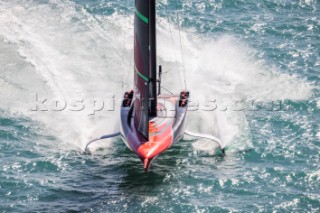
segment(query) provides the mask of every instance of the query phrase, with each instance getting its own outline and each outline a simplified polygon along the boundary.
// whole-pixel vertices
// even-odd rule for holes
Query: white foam
[[[123,60],[119,55],[122,51],[114,51],[118,47],[112,40],[117,32],[117,28],[110,32],[102,29],[94,22],[94,18],[83,12],[78,12],[73,3],[60,1],[53,1],[48,4],[39,5],[22,1],[18,6],[14,2],[2,3],[1,8],[0,23],[1,35],[6,41],[14,44],[24,61],[33,65],[35,73],[25,72],[25,67],[13,77],[22,77],[33,83],[32,87],[25,85],[29,90],[27,95],[31,96],[28,100],[28,104],[35,105],[34,94],[40,94],[41,98],[57,98],[66,100],[86,98],[88,101],[97,97],[105,98],[110,93],[121,93],[121,73],[122,67],[117,65]],[[22,111],[34,119],[44,123],[58,138],[82,147],[89,138],[100,136],[103,133],[113,132],[116,125],[117,112],[110,112],[106,114],[97,116],[89,116],[86,110],[76,113],[68,111],[43,113],[39,112],[34,113],[30,111],[30,106],[20,106],[16,100],[11,100],[16,109]],[[17,95],[15,99],[25,99],[25,94]],[[49,90],[43,93],[43,84]],[[104,71],[109,68],[109,72]]]
[[[227,144],[237,141],[237,146],[251,146],[249,129],[243,112],[236,112],[230,109],[223,111],[221,106],[230,103],[235,100],[242,100],[272,101],[288,99],[293,100],[300,100],[309,98],[312,93],[312,86],[297,76],[292,76],[284,74],[272,67],[267,67],[263,60],[255,58],[254,51],[239,40],[229,35],[222,36],[217,39],[203,38],[192,33],[180,32],[182,44],[182,54],[180,51],[179,38],[179,31],[171,24],[165,20],[161,20],[159,34],[159,46],[158,51],[160,58],[166,66],[166,70],[179,70],[182,74],[184,66],[186,72],[187,84],[188,88],[191,92],[191,97],[201,102],[210,98],[217,101],[218,105],[218,109],[210,112],[204,111],[189,112],[189,117],[188,128],[208,134],[212,134],[220,138]],[[207,146],[208,151],[212,149],[204,140],[202,145],[198,142],[193,145],[198,149],[202,149]],[[169,88],[184,88],[176,83],[170,82]],[[177,73],[173,79],[179,79]],[[170,47],[174,47],[172,51],[169,51]]]
[[[298,206],[299,202],[300,204],[300,199],[296,198],[290,201],[287,201],[275,206],[276,209],[285,209],[294,207]]]
[[[317,106],[320,110],[320,100],[318,100],[317,102]]]
[[[317,181],[320,181],[320,170],[313,172],[309,174],[308,173],[309,179],[310,182],[313,178],[314,179]]]

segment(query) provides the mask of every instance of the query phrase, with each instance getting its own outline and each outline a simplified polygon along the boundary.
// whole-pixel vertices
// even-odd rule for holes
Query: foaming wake
[[[13,2],[0,2],[0,46],[9,50],[12,57],[8,57],[1,61],[1,65],[11,63],[5,69],[14,69],[10,74],[4,72],[0,77],[0,83],[5,81],[1,95],[6,94],[5,105],[12,111],[22,113],[44,124],[57,138],[83,148],[86,141],[95,137],[118,130],[118,100],[122,95],[124,89],[132,88],[132,66],[133,22],[132,15],[125,16],[114,12],[111,16],[92,15],[75,3],[56,0],[45,4],[21,0]],[[236,99],[279,100],[285,99],[298,100],[308,98],[311,94],[311,86],[294,76],[279,73],[255,58],[252,50],[231,36],[223,36],[217,39],[206,39],[188,32],[180,32],[165,19],[160,18],[158,32],[158,62],[164,67],[163,86],[174,93],[184,88],[185,80],[192,96],[193,102],[199,102],[201,106],[208,104],[208,100],[217,100],[218,110],[208,111],[200,109],[189,112],[188,129],[216,136],[226,143],[239,147],[251,146],[249,129],[243,112],[225,110],[222,106]],[[69,110],[41,112],[29,110],[35,105],[35,93],[41,99],[46,98],[50,100],[56,98],[66,100],[84,100],[85,106],[84,110],[74,112]],[[93,115],[92,110],[100,102],[113,95],[115,99],[114,110],[104,108]],[[202,144],[196,143],[195,148],[206,148]]]
[[[223,36],[217,39],[203,38],[197,35],[179,32],[163,19],[160,25],[164,28],[160,29],[159,54],[162,59],[164,64],[169,65],[169,70],[177,70],[177,66],[182,73],[184,66],[188,85],[192,98],[199,106],[197,110],[189,112],[188,130],[189,129],[207,134],[212,134],[221,139],[225,144],[229,144],[237,150],[243,150],[251,146],[250,132],[244,111],[235,110],[231,106],[239,100],[250,100],[267,102],[281,100],[299,100],[308,99],[312,94],[312,86],[299,78],[300,77],[281,73],[271,66],[267,66],[262,59],[257,59],[254,54],[254,50],[247,46],[237,39],[229,35]],[[199,141],[193,144],[196,149],[203,150],[214,150],[216,146],[208,146],[208,143],[204,141]],[[178,44],[181,37],[182,43],[182,54],[177,54],[176,50],[180,48]],[[173,63],[166,63],[172,61],[178,61],[178,66]],[[174,47],[175,51],[168,51],[170,46]],[[171,81],[169,87],[175,85]],[[212,107],[207,108],[211,103]],[[177,75],[175,79],[179,79]],[[170,29],[166,31],[164,29]]]
[[[73,3],[62,1],[54,1],[41,5],[36,2],[22,1],[1,3],[0,27],[3,46],[11,51],[13,56],[2,63],[7,64],[9,60],[15,68],[9,77],[12,82],[17,82],[18,85],[6,83],[2,92],[7,95],[5,102],[10,111],[22,113],[45,125],[55,136],[63,141],[72,143],[82,148],[88,139],[107,132],[113,132],[116,127],[117,113],[109,107],[102,112],[97,112],[93,115],[93,109],[99,105],[113,94],[118,98],[121,91],[121,86],[123,71],[123,51],[125,39],[117,37],[122,31],[108,22],[101,26],[97,20]],[[84,100],[84,109],[75,111],[68,110],[70,104],[74,103],[74,100]],[[65,100],[68,106],[66,110],[53,110],[54,100]],[[45,106],[40,105],[37,111],[32,111],[39,102],[36,101],[36,95],[40,101],[48,99]],[[0,79],[6,79],[9,74],[5,72]],[[106,30],[102,28],[107,28],[113,30]]]

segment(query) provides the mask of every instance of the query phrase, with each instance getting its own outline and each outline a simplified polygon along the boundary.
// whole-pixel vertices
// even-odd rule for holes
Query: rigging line
[[[134,63],[132,63],[134,55],[133,57],[133,52],[135,51],[130,51],[130,58],[127,74],[127,85],[129,85],[128,81],[129,82],[133,82],[131,81],[129,81],[129,77],[130,69],[134,69],[135,68],[131,65]]]
[[[160,87],[171,94],[175,94],[173,93],[167,89],[162,86]]]
[[[122,56],[123,61],[123,65],[122,80],[122,95],[124,92],[124,85],[125,71],[125,44],[126,38],[125,40],[125,35],[124,30],[122,34],[123,34],[123,58]]]
[[[133,81],[129,81],[129,77],[130,73],[129,75],[131,69],[134,70],[134,67],[130,65],[132,65],[133,56],[133,52],[135,51],[129,51],[130,53],[130,57],[128,61],[128,67],[126,75],[128,75],[125,77],[127,77],[125,85],[126,83],[127,87],[126,89],[130,88],[129,84],[130,86],[130,83],[128,83]],[[134,19],[131,19],[133,22],[134,24]],[[134,42],[133,40],[132,45]],[[134,49],[134,47],[131,48]],[[134,41],[134,38],[133,39]]]
[[[186,83],[186,75],[184,63],[184,58],[182,44],[181,33],[180,24],[178,21],[179,41],[180,39],[180,49],[181,53],[182,65],[183,70],[184,82],[185,90],[187,86]],[[178,20],[179,20],[178,11],[178,9],[177,0],[175,0],[176,14]]]
[[[182,83],[180,71],[178,64],[176,51],[174,47],[173,53],[174,52],[175,61],[177,72],[178,70],[178,75],[180,83],[180,84],[181,89],[183,84]],[[171,21],[169,17],[169,26],[170,34],[172,45],[174,45],[174,41],[171,27]],[[166,4],[166,10],[168,13],[168,7]]]

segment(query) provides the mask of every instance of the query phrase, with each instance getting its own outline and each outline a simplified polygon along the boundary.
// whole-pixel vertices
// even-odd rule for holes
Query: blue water
[[[188,112],[188,129],[219,137],[226,146],[226,155],[222,156],[214,143],[200,139],[185,138],[159,157],[155,162],[150,172],[144,173],[140,160],[117,138],[92,145],[90,154],[83,154],[85,142],[104,133],[119,130],[118,101],[124,90],[132,88],[133,1],[105,0],[15,0],[9,1],[1,0],[0,5],[0,212],[320,212],[320,2],[316,0],[235,0],[195,1],[165,0],[157,2],[158,22],[158,62],[164,68],[163,87],[176,93],[187,84],[195,104],[199,103],[200,109]],[[82,111],[72,110],[74,99],[83,99],[85,107]],[[53,100],[66,101],[66,108],[59,111]],[[212,111],[204,110],[211,102],[218,106]],[[110,97],[115,97],[114,111]],[[39,100],[48,99],[43,105],[39,104]],[[236,103],[246,103],[239,107]]]

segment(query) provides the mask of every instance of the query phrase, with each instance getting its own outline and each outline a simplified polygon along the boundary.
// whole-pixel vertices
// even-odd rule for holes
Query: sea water
[[[217,149],[217,145],[211,141],[186,137],[156,159],[150,172],[144,173],[140,160],[117,138],[98,142],[89,147],[91,154],[84,154],[84,146],[88,140],[109,133],[119,131],[119,105],[123,92],[133,88],[133,21],[134,1],[104,0],[0,0],[0,212],[320,212],[320,206],[320,38],[320,2],[316,0],[161,0],[157,1],[157,59],[163,70],[162,81],[163,93],[178,93],[184,89],[189,89],[191,96],[187,130],[219,137],[226,147],[224,155]]]

